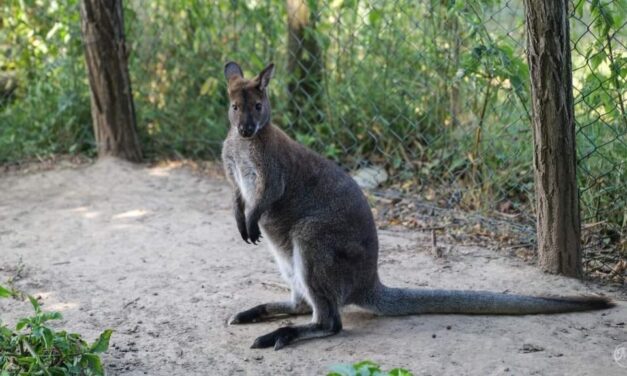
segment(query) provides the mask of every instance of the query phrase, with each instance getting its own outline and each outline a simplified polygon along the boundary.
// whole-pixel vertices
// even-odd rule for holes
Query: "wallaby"
[[[228,84],[230,130],[223,146],[222,158],[226,174],[233,188],[233,208],[238,229],[244,241],[256,244],[262,236],[267,240],[283,277],[292,289],[290,301],[262,304],[237,314],[230,320],[229,324],[245,324],[288,315],[312,314],[312,324],[282,327],[255,340],[251,348],[273,347],[277,350],[297,340],[328,336],[338,333],[342,328],[340,309],[343,305],[354,304],[381,315],[404,315],[428,313],[489,314],[520,315],[592,310],[608,308],[613,305],[609,299],[594,296],[572,297],[537,297],[476,291],[404,289],[388,287],[382,284],[378,275],[378,239],[374,219],[364,194],[356,183],[342,168],[296,142],[271,123],[271,111],[267,88],[274,72],[274,64],[269,64],[257,77],[246,80],[238,64],[230,62],[225,65],[224,71]]]

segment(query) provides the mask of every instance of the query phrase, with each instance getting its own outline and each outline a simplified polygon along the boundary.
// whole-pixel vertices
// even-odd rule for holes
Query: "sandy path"
[[[108,159],[91,166],[15,176],[0,176],[0,282],[11,276],[22,259],[24,275],[16,287],[42,298],[46,309],[62,311],[66,319],[59,325],[84,334],[91,341],[103,328],[114,328],[113,346],[104,357],[110,375],[321,375],[333,364],[372,359],[387,368],[403,366],[417,374],[484,375],[502,374],[521,375],[626,375],[627,370],[616,365],[611,354],[618,344],[626,342],[627,304],[622,303],[616,308],[603,312],[535,317],[481,317],[437,315],[382,319],[349,307],[343,315],[345,331],[332,338],[300,343],[280,351],[248,349],[255,337],[275,329],[281,322],[229,327],[224,323],[233,312],[261,302],[283,299],[288,294],[266,249],[241,242],[230,213],[227,185],[219,178],[202,177],[186,168],[138,167]],[[446,257],[438,260],[428,253],[428,241],[421,233],[381,231],[381,277],[390,285],[485,289],[529,293],[587,293],[591,289],[571,280],[545,275],[526,265],[487,250],[457,247]],[[31,307],[22,302],[2,300],[0,306],[2,320],[11,324]],[[307,322],[308,317],[293,319],[293,323]]]

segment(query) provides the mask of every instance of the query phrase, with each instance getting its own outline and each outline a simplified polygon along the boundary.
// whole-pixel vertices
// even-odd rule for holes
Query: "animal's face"
[[[270,122],[270,105],[266,89],[274,71],[274,65],[270,64],[257,76],[250,80],[244,78],[241,68],[235,62],[230,62],[225,65],[225,76],[228,82],[228,93],[230,101],[229,116],[231,127],[236,128],[239,134],[245,138],[252,138],[265,126]]]

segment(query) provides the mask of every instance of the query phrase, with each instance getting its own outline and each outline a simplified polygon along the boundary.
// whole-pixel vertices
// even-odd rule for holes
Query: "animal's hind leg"
[[[251,348],[264,348],[273,347],[278,350],[292,342],[299,340],[329,336],[338,333],[342,328],[341,320],[337,305],[333,304],[322,297],[313,297],[314,311],[314,322],[308,325],[290,326],[282,327],[272,332],[257,338],[254,342]]]
[[[339,310],[339,294],[336,289],[338,284],[333,275],[322,276],[315,273],[316,269],[331,269],[332,265],[326,265],[333,259],[325,259],[315,248],[309,249],[304,249],[294,245],[294,277],[303,294],[313,309],[312,323],[308,325],[291,326],[283,327],[265,335],[259,337],[253,342],[252,348],[262,348],[273,347],[277,350],[295,341],[333,335],[341,331],[342,325]],[[315,245],[308,246],[317,247]]]
[[[238,313],[229,320],[229,325],[253,323],[272,319],[283,316],[308,314],[312,312],[311,307],[307,304],[303,298],[293,294],[292,300],[290,301],[268,303],[259,305],[247,310]]]

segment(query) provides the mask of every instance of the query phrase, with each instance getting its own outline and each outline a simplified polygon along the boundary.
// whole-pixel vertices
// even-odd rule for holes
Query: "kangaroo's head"
[[[239,65],[234,62],[228,62],[225,66],[224,70],[225,76],[228,82],[228,93],[230,101],[229,116],[231,127],[236,128],[239,134],[245,138],[252,138],[265,126],[270,122],[271,109],[266,89],[273,74],[274,70],[274,65],[270,64],[257,76],[249,80],[245,79]]]

